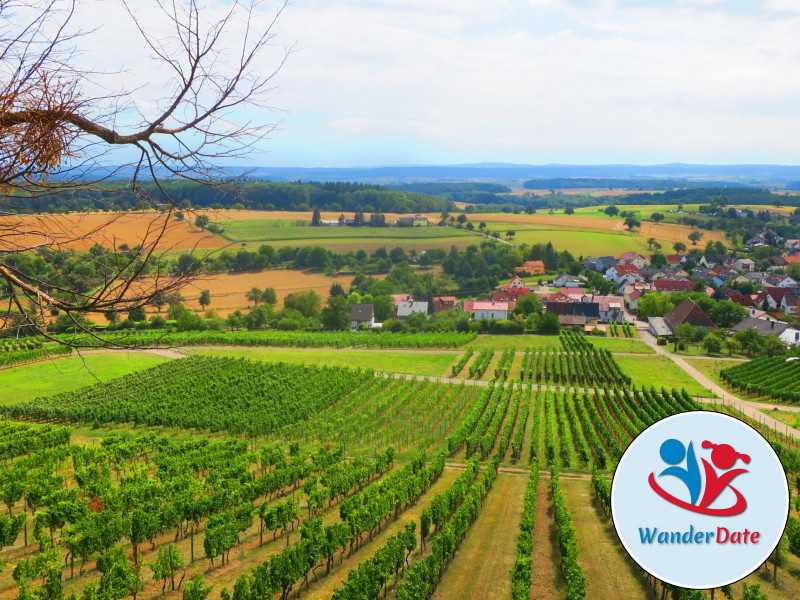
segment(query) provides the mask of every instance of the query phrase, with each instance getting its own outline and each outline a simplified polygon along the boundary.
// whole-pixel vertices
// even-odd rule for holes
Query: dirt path
[[[587,481],[561,478],[561,489],[570,512],[578,538],[578,560],[587,579],[587,598],[647,598],[651,597],[644,578],[639,575],[639,569],[629,558],[619,542],[611,521],[601,516],[594,504],[594,496],[591,491],[591,484]]]
[[[667,357],[701,385],[718,395],[722,399],[722,403],[729,404],[747,416],[760,422],[775,430],[779,430],[787,435],[800,439],[800,431],[785,424],[760,411],[764,406],[758,403],[748,402],[739,398],[713,381],[689,363],[682,357],[674,355],[666,351],[662,346],[658,346],[654,337],[647,330],[640,330],[642,338],[647,344],[655,350],[656,354]]]
[[[553,519],[552,495],[549,487],[550,483],[549,479],[540,478],[537,493],[537,501],[533,539],[532,580],[530,600],[559,600],[564,597],[565,593],[560,573],[560,557],[557,545]]]
[[[484,600],[509,598],[511,594],[511,572],[516,556],[516,539],[523,510],[523,498],[528,479],[525,475],[502,472],[498,476],[492,489],[485,500],[477,521],[473,524],[438,585],[434,598],[449,600],[479,599]]]
[[[386,527],[370,541],[365,541],[359,550],[348,559],[346,555],[342,563],[336,562],[329,575],[324,576],[325,568],[318,570],[319,582],[314,583],[312,577],[309,590],[303,588],[301,597],[317,600],[331,597],[336,587],[340,586],[347,578],[351,569],[355,569],[359,564],[371,556],[385,543],[388,538],[401,530],[406,524],[412,520],[418,521],[423,509],[428,507],[435,496],[447,489],[458,476],[458,472],[445,470],[438,480],[431,487],[418,501],[415,505],[403,512],[398,520],[391,523]],[[419,524],[417,530],[419,536]]]

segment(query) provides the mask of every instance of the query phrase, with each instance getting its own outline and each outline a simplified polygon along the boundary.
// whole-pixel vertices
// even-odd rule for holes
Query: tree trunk
[[[192,523],[190,536],[191,536],[190,546],[191,552],[191,562],[194,562],[194,526]]]

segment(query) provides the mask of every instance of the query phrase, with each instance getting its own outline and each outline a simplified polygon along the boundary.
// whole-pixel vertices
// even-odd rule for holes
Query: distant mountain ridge
[[[605,165],[581,165],[559,164],[533,165],[506,163],[476,163],[447,165],[409,165],[338,168],[278,167],[231,167],[226,170],[232,175],[275,181],[353,181],[377,184],[387,184],[470,181],[481,182],[521,183],[527,180],[568,178],[615,179],[668,179],[676,181],[743,184],[749,186],[779,188],[792,187],[800,180],[800,166],[759,164],[713,165],[675,163],[656,165],[611,164]],[[113,178],[127,178],[130,174],[125,168],[114,174]]]

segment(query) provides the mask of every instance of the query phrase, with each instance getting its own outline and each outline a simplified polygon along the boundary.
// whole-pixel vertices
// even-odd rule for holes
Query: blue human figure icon
[[[668,439],[661,444],[660,451],[660,456],[665,463],[672,465],[661,472],[659,476],[668,475],[672,475],[677,477],[682,480],[687,487],[690,494],[690,503],[694,505],[699,495],[701,487],[701,480],[699,467],[694,452],[692,443],[690,442],[687,451],[684,447],[683,443],[676,439]],[[677,466],[686,456],[686,468]]]

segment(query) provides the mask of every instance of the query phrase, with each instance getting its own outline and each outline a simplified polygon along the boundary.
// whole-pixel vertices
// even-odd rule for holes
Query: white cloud
[[[565,2],[550,0],[511,1],[445,0],[326,1],[295,0],[278,22],[279,44],[298,42],[298,49],[276,78],[271,103],[287,111],[284,127],[265,145],[270,154],[258,163],[277,164],[347,165],[410,162],[512,161],[517,162],[650,162],[675,161],[800,163],[800,119],[795,108],[800,82],[794,75],[800,54],[795,34],[800,28],[800,12],[790,0],[766,0],[760,3],[719,0]],[[123,80],[153,82],[135,94],[144,111],[168,75],[142,56],[141,46],[116,2],[86,2],[91,10],[80,15],[88,27],[104,24],[92,37],[91,59],[101,66],[129,68]],[[263,59],[263,69],[272,69],[277,54]],[[220,11],[221,2],[209,0],[210,9]],[[258,114],[258,118],[276,119],[275,113]],[[138,10],[148,10],[149,2],[142,2]]]

